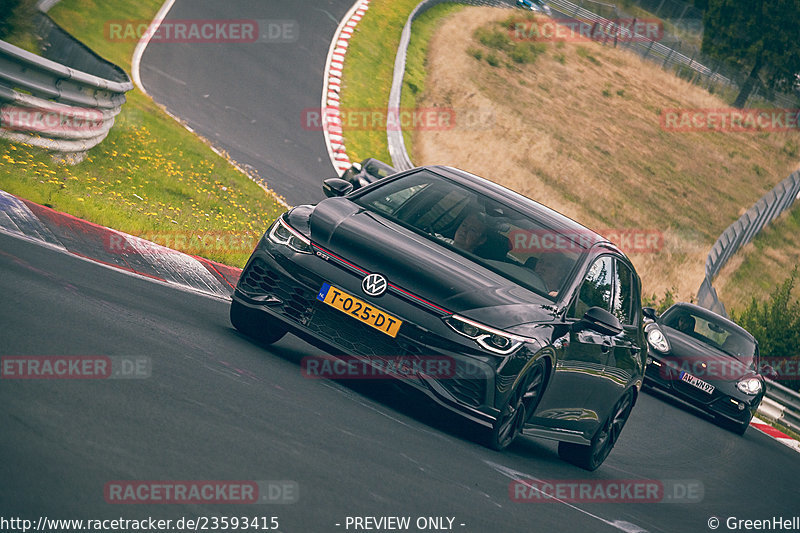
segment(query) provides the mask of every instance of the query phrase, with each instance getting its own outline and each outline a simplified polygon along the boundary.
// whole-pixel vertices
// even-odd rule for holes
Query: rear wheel
[[[279,321],[262,312],[255,311],[240,303],[233,299],[231,306],[230,313],[230,319],[232,324],[237,330],[258,341],[267,344],[271,344],[281,339],[287,332],[286,327]]]
[[[612,412],[593,438],[590,445],[583,445],[565,442],[559,442],[558,452],[560,457],[566,461],[587,470],[592,471],[596,470],[605,460],[614,446],[626,422],[633,407],[633,394],[630,390],[619,400]]]
[[[525,378],[509,398],[488,436],[487,443],[490,448],[501,451],[507,448],[517,437],[521,433],[524,424],[527,419],[534,411],[538,405],[545,387],[545,366],[540,360],[531,369]]]

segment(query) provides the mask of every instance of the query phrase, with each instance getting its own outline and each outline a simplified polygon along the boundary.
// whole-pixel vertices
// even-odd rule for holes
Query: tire
[[[266,344],[271,344],[276,342],[282,338],[288,331],[284,325],[279,321],[262,312],[257,312],[238,302],[234,299],[231,304],[230,315],[230,320],[232,324],[237,330],[259,342]]]
[[[558,452],[560,457],[564,460],[588,471],[594,471],[603,463],[613,448],[631,412],[634,401],[632,392],[628,391],[617,403],[609,416],[593,437],[590,445],[583,445],[566,442],[559,442]]]
[[[521,433],[524,424],[539,404],[545,387],[545,364],[539,360],[529,371],[525,378],[510,396],[494,425],[487,436],[487,446],[498,451],[506,450]]]

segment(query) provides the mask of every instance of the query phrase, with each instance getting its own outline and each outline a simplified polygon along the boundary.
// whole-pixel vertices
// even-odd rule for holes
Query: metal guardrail
[[[766,194],[723,232],[713,246],[707,257],[705,265],[705,278],[697,294],[698,304],[727,317],[724,306],[720,301],[712,285],[712,281],[727,262],[741,247],[748,243],[768,224],[776,218],[784,211],[792,207],[793,203],[800,197],[800,171],[795,171]]]
[[[397,116],[400,108],[401,93],[406,64],[407,52],[411,36],[411,27],[414,20],[421,14],[433,6],[444,3],[458,3],[472,5],[480,5],[509,8],[514,8],[514,0],[423,0],[414,9],[409,16],[402,31],[401,38],[396,56],[387,112],[389,117]],[[387,130],[388,150],[392,160],[392,166],[399,171],[408,170],[414,166],[406,149],[402,131],[399,120],[387,120]]]
[[[789,428],[796,433],[800,433],[800,394],[777,383],[772,381],[768,381],[766,394],[759,409],[759,413],[771,420],[779,423]]]
[[[0,40],[0,137],[31,145],[58,153],[71,154],[71,159],[80,160],[86,151],[100,143],[107,135],[126,98],[125,93],[133,88],[131,81],[122,69],[102,59],[58,26],[44,14],[38,14],[37,31],[43,42],[44,57],[32,53]],[[96,74],[86,72],[92,69]]]
[[[749,76],[701,52],[697,46],[685,42],[678,37],[671,34],[665,29],[656,41],[622,27],[614,21],[630,21],[636,19],[614,4],[605,4],[591,0],[574,0],[582,5],[566,0],[545,0],[550,7],[570,18],[597,23],[608,32],[609,40],[613,40],[615,44],[635,52],[643,58],[658,64],[665,69],[672,68],[682,77],[711,90],[713,86],[721,87],[726,86],[738,90]],[[768,90],[759,79],[748,98],[748,102],[760,98],[771,102],[777,106],[792,108],[798,106],[798,94],[786,94]],[[605,15],[598,14],[594,11],[602,11]]]

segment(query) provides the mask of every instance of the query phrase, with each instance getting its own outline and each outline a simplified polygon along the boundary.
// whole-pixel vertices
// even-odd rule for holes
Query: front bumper
[[[648,362],[644,378],[644,384],[666,393],[695,407],[719,419],[740,424],[748,422],[755,415],[763,395],[749,396],[737,391],[732,394],[730,389],[735,387],[735,383],[723,382],[710,382],[715,387],[713,392],[709,394],[681,380],[679,370],[671,367],[650,350],[648,354]]]
[[[504,376],[497,370],[504,358],[482,352],[470,339],[463,338],[452,332],[442,319],[446,312],[423,304],[399,291],[387,292],[376,299],[365,298],[360,288],[363,275],[358,275],[325,253],[305,254],[277,250],[275,245],[264,239],[254,252],[244,270],[232,298],[242,305],[280,320],[293,333],[311,344],[334,354],[354,356],[368,362],[380,361],[381,356],[388,356],[421,359],[428,357],[446,357],[454,362],[455,373],[446,377],[433,377],[420,374],[403,380],[444,406],[471,420],[490,427],[500,412],[495,405],[509,390],[516,376]],[[396,337],[392,338],[352,318],[320,301],[316,297],[323,283],[328,283],[362,299],[404,321]]]

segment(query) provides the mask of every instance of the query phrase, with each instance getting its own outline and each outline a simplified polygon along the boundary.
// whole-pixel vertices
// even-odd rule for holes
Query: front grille
[[[280,303],[270,308],[281,311],[284,315],[301,324],[307,324],[313,314],[314,304],[316,294],[304,287],[294,282],[289,278],[284,278],[279,281],[280,276],[275,272],[263,260],[256,258],[240,278],[238,289],[251,296],[272,296],[280,300]]]
[[[726,396],[721,398],[714,403],[714,407],[719,411],[733,417],[740,418],[744,416],[744,413],[748,411],[747,407],[741,411],[736,404],[735,406],[729,397]]]
[[[291,278],[278,274],[263,260],[256,258],[240,278],[238,289],[251,297],[271,296],[281,300],[269,305],[269,309],[305,326],[316,336],[339,348],[346,353],[370,357],[391,356],[423,357],[427,355],[440,355],[427,348],[426,344],[440,345],[440,339],[428,339],[431,333],[405,320],[399,335],[393,338],[317,300],[317,293],[298,283]],[[467,405],[478,406],[484,402],[487,380],[453,377],[441,378],[440,383],[456,398]]]
[[[460,401],[468,405],[477,406],[481,405],[485,396],[485,380],[452,378],[442,380],[441,384]]]
[[[239,289],[249,294],[271,294],[277,286],[278,274],[272,271],[264,261],[258,258],[253,261],[249,267],[243,274],[239,282]]]
[[[339,311],[318,301],[313,317],[308,324],[309,329],[347,352],[367,356],[390,355],[388,356],[411,355],[413,350],[408,350],[400,339],[390,337],[370,327],[347,316]],[[401,328],[413,327],[405,323]]]

